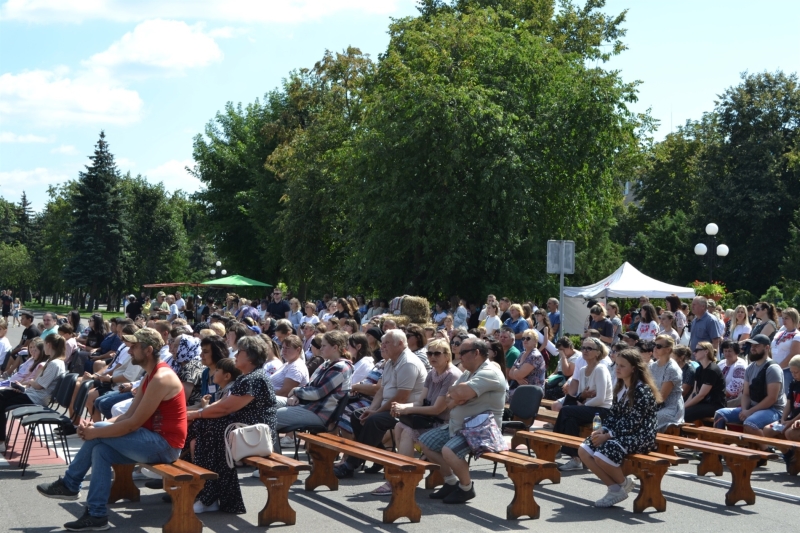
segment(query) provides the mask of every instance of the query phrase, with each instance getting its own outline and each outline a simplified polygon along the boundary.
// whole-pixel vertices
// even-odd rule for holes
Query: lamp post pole
[[[708,252],[709,283],[713,283],[713,269],[716,258],[723,258],[727,256],[729,252],[729,247],[724,244],[717,245],[717,235],[720,228],[714,223],[709,223],[705,229],[706,233],[710,238],[711,249],[703,243],[699,243],[695,245],[694,250],[695,254],[703,258]]]

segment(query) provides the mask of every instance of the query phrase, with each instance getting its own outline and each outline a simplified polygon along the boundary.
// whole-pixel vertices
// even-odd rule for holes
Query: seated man
[[[16,347],[8,353],[4,361],[2,370],[6,375],[10,376],[27,360],[28,354],[27,349],[28,345],[32,339],[40,336],[40,331],[34,324],[34,316],[30,311],[24,310],[20,312],[20,320],[21,324],[24,329],[20,341]]]
[[[422,405],[422,395],[427,372],[420,359],[409,350],[405,333],[398,329],[393,329],[385,333],[382,338],[381,351],[385,364],[378,391],[373,398],[371,405],[361,412],[355,410],[351,416],[351,424],[355,438],[359,442],[376,447],[381,446],[385,433],[393,429],[398,420],[391,415],[392,403]],[[361,466],[363,460],[350,456],[346,461],[336,467],[335,473],[338,478],[352,477],[354,470]],[[372,473],[380,472],[380,464],[368,470]]]
[[[489,347],[485,341],[478,339],[469,339],[461,345],[461,359],[464,372],[450,389],[447,395],[447,406],[451,409],[449,425],[427,431],[419,439],[424,454],[430,461],[440,465],[445,484],[439,489],[430,494],[431,499],[441,499],[446,503],[463,503],[475,497],[475,492],[470,476],[468,463],[464,459],[470,450],[465,438],[457,433],[463,426],[464,419],[489,410],[493,412],[497,425],[501,427],[507,384],[502,372],[494,365],[489,362]]]
[[[52,483],[37,485],[38,491],[46,497],[64,500],[77,500],[80,496],[81,483],[91,467],[92,472],[85,513],[79,520],[65,524],[64,528],[73,531],[101,530],[108,528],[107,505],[111,488],[113,464],[159,463],[172,463],[178,459],[183,448],[187,434],[186,408],[182,385],[174,371],[167,365],[159,360],[158,353],[164,343],[161,334],[150,328],[144,328],[124,338],[133,343],[130,350],[133,362],[145,369],[148,375],[128,412],[116,419],[97,423],[82,421],[76,432],[85,442],[69,466],[64,477]]]
[[[783,373],[781,367],[771,359],[771,340],[765,335],[759,334],[745,341],[751,345],[749,358],[751,362],[745,372],[745,377],[741,400],[741,407],[725,408],[716,411],[714,418],[714,427],[724,429],[727,423],[743,424],[744,432],[753,435],[764,436],[763,428],[768,425],[780,420],[786,400],[783,390]]]

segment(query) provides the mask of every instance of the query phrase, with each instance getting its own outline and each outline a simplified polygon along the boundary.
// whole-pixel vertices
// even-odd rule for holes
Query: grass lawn
[[[61,315],[67,315],[72,309],[72,307],[67,305],[56,305],[50,304],[40,305],[36,302],[30,302],[30,305],[26,306],[27,309],[44,312],[47,311],[51,311]],[[107,312],[103,309],[99,309],[98,312],[102,313],[103,317],[106,319],[117,317],[123,317],[125,316],[123,312]],[[80,310],[82,317],[87,318],[91,315],[85,310]]]

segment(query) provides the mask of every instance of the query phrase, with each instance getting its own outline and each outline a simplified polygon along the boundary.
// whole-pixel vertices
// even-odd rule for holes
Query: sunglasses
[[[694,350],[693,353],[697,353],[705,351],[707,351],[707,350],[702,348],[698,348]]]
[[[463,350],[459,353],[462,357],[467,354],[471,352],[478,350],[474,348],[470,349]]]
[[[427,353],[429,357],[432,356],[440,356],[445,354],[447,352],[439,351],[428,351]]]
[[[529,336],[521,338],[525,341],[530,341],[534,338],[532,337]]]
[[[662,349],[670,347],[668,345],[654,344],[654,348],[661,349]]]
[[[458,342],[459,343],[452,343],[452,346],[457,347],[461,346],[462,343]]]

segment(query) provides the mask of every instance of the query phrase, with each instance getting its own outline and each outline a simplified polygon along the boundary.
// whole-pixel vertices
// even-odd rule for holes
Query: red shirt
[[[172,448],[180,449],[184,447],[187,434],[187,416],[185,395],[181,391],[171,399],[162,401],[156,410],[142,427],[161,435]],[[160,361],[153,370],[142,383],[141,394],[145,393],[149,383],[159,368],[171,368],[166,364]]]

